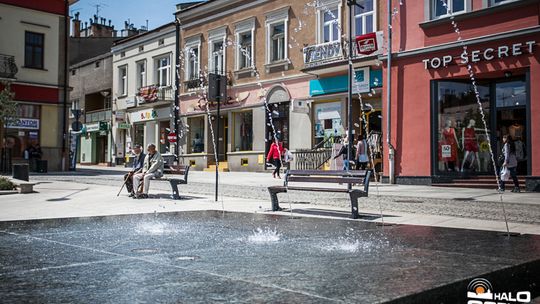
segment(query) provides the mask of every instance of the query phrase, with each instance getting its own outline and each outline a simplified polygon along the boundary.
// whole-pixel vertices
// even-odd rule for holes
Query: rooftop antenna
[[[100,9],[104,7],[108,7],[108,5],[104,3],[96,3],[98,4],[90,5],[96,8],[96,16],[100,16]]]

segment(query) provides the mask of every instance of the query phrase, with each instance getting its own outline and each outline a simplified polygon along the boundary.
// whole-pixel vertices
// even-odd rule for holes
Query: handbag
[[[510,180],[510,171],[507,167],[503,167],[501,170],[500,175],[500,179],[505,182]]]
[[[505,159],[504,154],[501,153],[498,157],[498,160],[497,161],[499,166],[502,166],[504,163]]]

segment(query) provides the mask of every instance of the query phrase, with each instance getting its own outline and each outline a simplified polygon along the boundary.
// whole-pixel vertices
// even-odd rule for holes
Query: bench
[[[35,183],[26,181],[12,178],[9,178],[9,179],[12,183],[16,185],[19,190],[19,193],[24,194],[31,193],[35,192],[33,190],[33,186],[37,184]]]
[[[190,166],[188,165],[170,165],[169,167],[164,169],[164,174],[168,174],[154,180],[159,180],[168,181],[171,187],[172,191],[172,199],[180,199],[179,191],[178,189],[178,185],[183,184],[188,184],[188,177]],[[182,175],[182,177],[177,177],[174,175]]]
[[[272,211],[277,211],[281,210],[277,195],[279,193],[285,193],[290,190],[300,191],[321,192],[327,192],[348,193],[351,201],[351,217],[356,220],[359,216],[358,209],[358,198],[368,196],[369,184],[371,176],[371,170],[358,170],[342,171],[335,170],[329,171],[307,170],[287,170],[285,177],[284,186],[274,186],[268,187],[272,204]],[[318,185],[322,183],[335,184],[345,184],[346,188],[326,188],[310,186],[305,186],[289,185],[292,183],[309,183]],[[353,188],[349,189],[348,184],[359,184],[363,185],[363,189]]]

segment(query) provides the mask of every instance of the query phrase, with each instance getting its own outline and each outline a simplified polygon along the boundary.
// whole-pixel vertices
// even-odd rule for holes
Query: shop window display
[[[202,153],[205,151],[204,136],[204,129],[205,121],[203,117],[196,117],[194,118],[189,118],[188,123],[190,132],[188,134],[189,139],[188,142],[188,153]]]
[[[235,113],[234,119],[235,119],[234,140],[235,148],[234,146],[235,151],[251,151],[253,146],[252,129],[253,122],[253,118],[252,111],[245,112]]]
[[[454,81],[439,81],[437,85],[438,115],[437,119],[438,147],[438,164],[437,168],[439,172],[462,172],[489,173],[491,158],[489,152],[489,146],[485,131],[481,123],[482,119],[473,87],[469,83]],[[478,88],[489,131],[490,95],[489,85],[478,84]]]
[[[314,121],[315,121],[314,128],[315,140],[314,144],[317,146],[325,142],[324,147],[329,147],[340,138],[342,137],[345,131],[342,124],[341,113],[341,102],[331,102],[325,103],[315,104],[314,109],[315,114]]]

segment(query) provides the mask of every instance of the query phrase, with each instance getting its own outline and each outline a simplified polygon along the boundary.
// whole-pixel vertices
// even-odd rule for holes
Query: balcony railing
[[[156,102],[161,101],[170,101],[174,100],[174,91],[172,87],[160,87],[156,85],[152,85],[148,86],[139,88],[136,97],[139,104]]]
[[[17,66],[16,67],[14,56],[12,56],[0,54],[0,78],[6,78],[13,79],[18,71]]]
[[[111,120],[111,111],[109,110],[99,110],[97,111],[87,112],[85,116],[86,116],[86,124],[91,123],[103,121],[107,121]]]
[[[174,100],[174,91],[172,87],[162,87],[164,88],[159,88],[158,95],[158,100],[163,101],[169,101]]]

